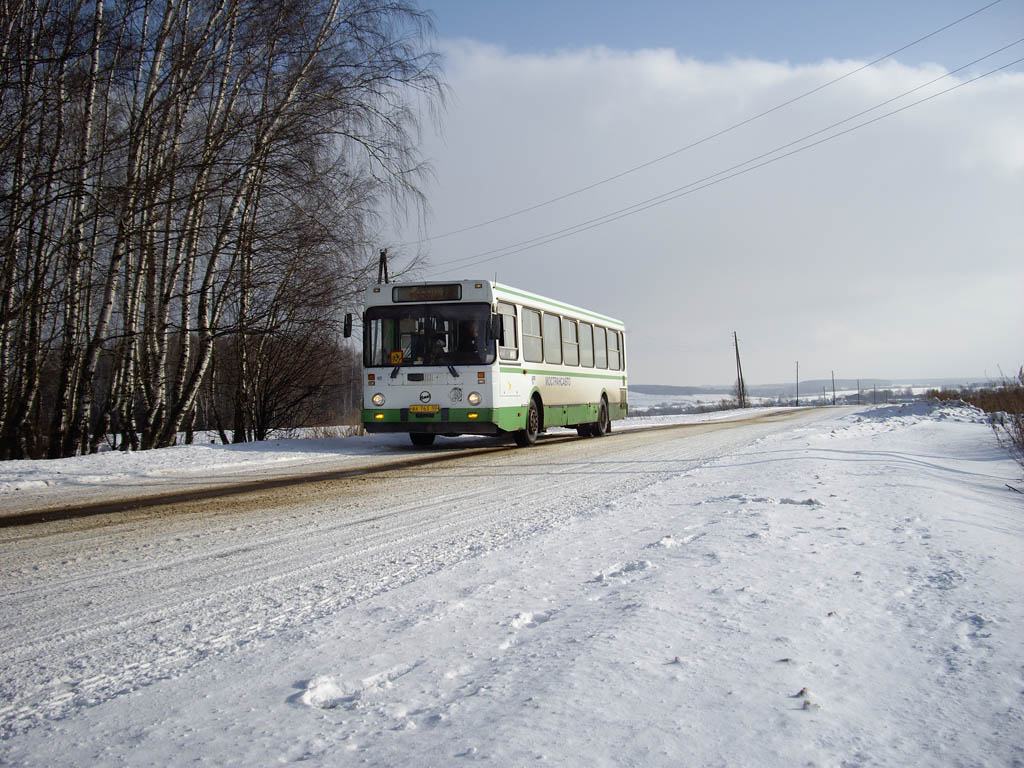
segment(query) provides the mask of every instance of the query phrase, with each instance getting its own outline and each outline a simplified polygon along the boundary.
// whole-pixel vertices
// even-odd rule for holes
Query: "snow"
[[[416,504],[438,532],[414,529],[399,477],[390,480],[389,504],[403,515],[368,521],[375,543],[366,546],[347,516],[331,548],[376,550],[388,570],[348,569],[343,554],[326,566],[314,542],[334,535],[330,525],[298,505],[264,513],[225,513],[218,523],[199,518],[159,520],[92,544],[102,531],[65,524],[3,529],[0,617],[0,763],[15,765],[289,764],[444,765],[479,762],[501,765],[1003,766],[1024,764],[1024,603],[1024,499],[1020,468],[998,446],[980,411],[961,405],[913,404],[785,414],[790,420],[698,434],[665,432],[661,443],[630,435],[457,460]],[[185,589],[180,565],[203,569],[228,552],[234,565],[250,562],[266,538],[271,553],[291,564],[219,571],[225,595],[154,606],[142,559],[152,558],[157,587]],[[140,483],[173,463],[154,452],[130,457],[131,466],[85,458],[36,472],[35,480],[73,495],[82,476]],[[89,602],[116,586],[125,643],[120,644],[88,620]],[[498,517],[471,518],[483,499],[460,484],[461,478],[489,476],[508,497]],[[62,653],[32,632],[32,602],[47,601],[70,642]],[[273,449],[211,452],[231,457],[262,455],[253,467],[296,461],[292,440]],[[375,438],[357,442],[385,455],[399,446]],[[335,515],[353,515],[359,500],[335,500]],[[3,481],[18,484],[21,470],[0,465]],[[338,446],[312,443],[306,454],[319,457]],[[107,582],[99,572],[132,560]],[[582,485],[589,477],[604,483],[595,494]],[[73,593],[77,617],[57,593]],[[256,597],[276,606],[257,615]],[[362,446],[341,459],[366,455]],[[160,551],[140,552],[150,540]]]
[[[179,446],[154,451],[136,452],[107,451],[91,455],[64,459],[35,461],[29,460],[0,462],[0,499],[33,490],[57,489],[63,492],[73,489],[82,492],[115,484],[153,488],[200,476],[204,483],[212,479],[228,479],[276,469],[304,469],[342,457],[349,461],[362,457],[386,454],[409,441],[392,437],[367,440],[355,438],[285,439],[229,445],[210,442]]]
[[[225,445],[212,441],[142,452],[107,451],[87,456],[50,460],[0,461],[0,516],[70,503],[83,504],[128,496],[137,497],[192,490],[213,484],[226,486],[260,478],[352,470],[415,456],[500,445],[496,438],[468,436],[438,438],[434,448],[419,449],[412,446],[406,434],[384,434],[317,439],[295,438]],[[704,413],[666,416],[637,416],[615,422],[615,429],[640,429],[676,424],[697,424],[741,418],[752,412],[734,409]],[[550,434],[576,435],[575,429],[554,428]],[[758,414],[787,410],[783,408],[758,409]]]

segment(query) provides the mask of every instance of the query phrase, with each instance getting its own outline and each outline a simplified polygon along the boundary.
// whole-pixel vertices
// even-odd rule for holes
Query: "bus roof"
[[[506,301],[561,313],[569,313],[625,329],[624,323],[620,320],[580,307],[507,285],[485,280],[462,280],[458,281],[432,281],[389,283],[368,288],[365,295],[365,307],[409,303],[442,303],[471,302],[492,304],[496,301]]]

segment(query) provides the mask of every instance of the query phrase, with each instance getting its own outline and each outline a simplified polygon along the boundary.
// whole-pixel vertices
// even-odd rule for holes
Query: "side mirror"
[[[343,333],[344,338],[350,338],[352,335],[352,330],[353,322],[352,313],[346,313],[344,318]]]
[[[489,328],[490,334],[490,338],[501,342],[502,321],[500,315],[492,315],[490,319],[490,324]]]

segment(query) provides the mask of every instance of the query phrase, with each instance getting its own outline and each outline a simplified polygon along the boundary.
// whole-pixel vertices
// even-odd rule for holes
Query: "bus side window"
[[[364,333],[368,339],[364,347],[364,363],[365,367],[386,365],[393,346],[393,334],[392,321],[381,318],[373,318],[364,327]]]
[[[562,318],[562,347],[564,364],[575,366],[579,365],[579,345],[577,335],[577,330],[576,321],[566,318]]]
[[[587,323],[579,323],[579,341],[580,363],[583,367],[594,368],[593,327]]]
[[[499,302],[497,309],[501,322],[501,336],[499,340],[499,354],[502,359],[511,360],[517,360],[519,356],[516,327],[515,306]]]
[[[548,363],[559,364],[562,360],[561,333],[561,320],[560,316],[544,313],[543,339],[544,361]]]
[[[543,353],[540,312],[523,308],[522,313],[523,345],[524,360],[530,362],[543,362]]]
[[[606,330],[602,327],[596,326],[594,329],[594,347],[596,368],[603,369],[608,368]]]
[[[608,331],[608,357],[609,369],[616,370],[621,370],[620,354],[619,335],[617,331]]]

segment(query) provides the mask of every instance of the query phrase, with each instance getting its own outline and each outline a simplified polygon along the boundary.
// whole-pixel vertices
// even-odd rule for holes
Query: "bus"
[[[475,435],[513,436],[519,446],[532,446],[540,434],[553,427],[574,427],[581,436],[606,436],[613,422],[628,415],[625,327],[621,321],[536,294],[489,281],[465,280],[448,282],[388,283],[367,288],[363,321],[364,392],[361,420],[368,433],[407,432],[415,446],[433,445],[436,436]]]

